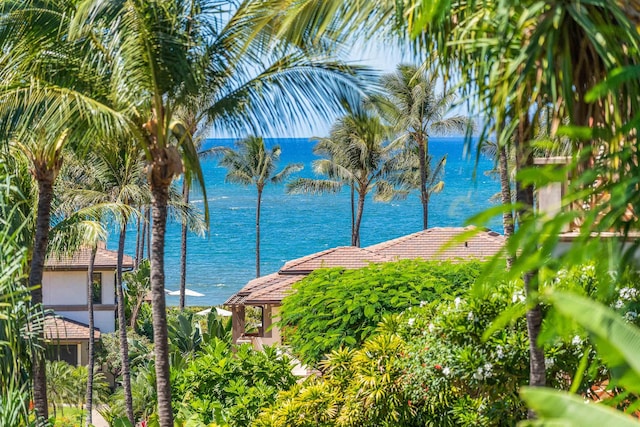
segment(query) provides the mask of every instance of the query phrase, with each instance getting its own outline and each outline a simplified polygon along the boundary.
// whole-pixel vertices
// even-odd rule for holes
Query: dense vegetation
[[[447,299],[409,310],[416,302],[401,289],[390,311],[405,311],[374,332],[376,313],[361,300],[347,308],[357,311],[359,334],[349,335],[350,314],[334,307],[335,327],[353,349],[330,348],[325,375],[284,394],[259,422],[268,425],[397,424],[423,422],[477,425],[524,417],[524,408],[515,395],[514,385],[531,384],[519,392],[541,424],[634,426],[640,388],[640,332],[632,323],[637,317],[637,290],[627,269],[635,264],[636,245],[625,241],[640,222],[638,139],[640,128],[640,42],[638,1],[616,0],[436,0],[432,1],[248,0],[235,2],[195,1],[6,0],[0,3],[0,305],[0,425],[47,424],[48,404],[41,287],[45,258],[50,251],[71,252],[81,244],[95,249],[106,234],[105,224],[113,219],[124,230],[129,220],[144,222],[153,235],[149,281],[153,307],[131,323],[152,339],[131,345],[155,356],[130,360],[122,294],[119,299],[121,384],[109,408],[132,424],[144,418],[172,427],[174,418],[195,417],[193,423],[210,421],[212,409],[222,423],[236,405],[251,409],[232,414],[248,422],[260,405],[271,400],[276,389],[290,383],[265,374],[262,384],[235,385],[235,390],[254,387],[249,403],[230,390],[200,401],[205,409],[183,408],[172,398],[182,370],[223,337],[205,336],[190,318],[167,321],[164,293],[164,240],[174,178],[185,175],[185,181],[204,187],[194,137],[198,128],[225,129],[245,137],[248,130],[266,133],[301,121],[354,111],[374,85],[370,71],[347,66],[334,56],[358,36],[368,40],[381,33],[410,47],[417,59],[435,52],[420,68],[458,82],[472,109],[484,116],[479,140],[494,139],[501,175],[503,206],[477,219],[501,212],[509,239],[505,252],[508,267],[503,288],[482,286],[456,303]],[[417,150],[425,227],[428,217],[427,143],[424,117],[400,130]],[[534,190],[550,185],[563,186],[562,211],[548,218],[535,210]],[[583,404],[584,383],[607,378],[613,407]],[[332,177],[355,190],[357,176],[363,195],[378,157],[362,156],[368,164]],[[87,172],[103,170],[90,152],[124,160],[129,178],[105,173],[98,179]],[[570,155],[568,165],[534,166],[534,153]],[[64,197],[73,189],[108,194],[113,199]],[[94,357],[90,354],[86,402],[92,407]],[[365,117],[378,136],[381,124],[399,126],[382,117]],[[507,376],[499,355],[511,357],[518,375]],[[381,138],[364,138],[345,138],[360,149]],[[503,269],[503,257],[485,267],[488,277]],[[559,232],[574,230],[571,243],[559,241]],[[358,206],[353,215],[353,245],[357,243]],[[569,394],[543,388],[543,385],[570,386]],[[133,187],[148,189],[143,198],[131,197]],[[270,352],[277,373],[285,360]],[[416,357],[400,357],[405,345]],[[87,165],[84,174],[68,166]],[[301,339],[295,347],[311,350]],[[344,342],[334,334],[334,346]]]
[[[393,263],[373,264],[366,268],[355,270],[347,270],[339,268],[318,270],[294,286],[295,292],[283,300],[281,324],[286,342],[297,356],[306,363],[314,365],[332,350],[344,346],[352,348],[359,346],[371,335],[385,315],[402,312],[407,308],[441,299],[453,298],[464,293],[480,274],[481,266],[479,262],[462,263],[413,261],[407,260]]]

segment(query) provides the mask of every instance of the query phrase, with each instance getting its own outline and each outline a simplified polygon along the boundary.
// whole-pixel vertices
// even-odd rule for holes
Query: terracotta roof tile
[[[388,262],[390,259],[366,249],[350,246],[331,248],[330,249],[287,262],[280,270],[280,274],[308,274],[315,270],[320,268],[343,267],[349,269],[354,269],[366,267],[371,263]]]
[[[257,292],[275,285],[290,285],[302,279],[305,275],[282,275],[278,273],[275,273],[257,278],[250,281],[237,293],[231,296],[224,304],[227,305],[246,304],[247,299],[251,299],[252,295]]]
[[[50,270],[87,270],[92,250],[88,247],[83,247],[70,256],[66,256],[50,255],[45,262],[45,269]],[[117,268],[117,252],[108,250],[104,247],[99,247],[97,251],[94,263],[94,268],[98,269],[109,268]],[[125,254],[123,260],[123,268],[133,268],[134,264],[133,258]]]
[[[84,324],[61,316],[47,315],[44,322],[44,331],[45,339],[50,340],[89,340],[89,327]],[[100,339],[100,330],[95,327],[94,334],[94,339]]]
[[[486,258],[495,254],[504,246],[505,240],[502,235],[488,230],[479,230],[473,237],[469,237],[465,242],[453,246],[440,253],[441,247],[455,237],[464,232],[473,232],[475,227],[437,227],[364,248],[350,247],[339,247],[330,249],[287,262],[278,272],[252,280],[237,293],[231,296],[224,304],[229,305],[254,305],[270,303],[280,303],[289,292],[293,284],[301,280],[313,271],[320,268],[341,267],[348,269],[356,269],[365,267],[372,263],[380,263],[403,259],[445,260],[452,259]]]
[[[438,260],[461,259],[475,258],[480,259],[491,257],[501,250],[505,243],[505,238],[498,233],[488,230],[478,230],[472,226],[466,227],[435,227],[365,248],[393,260],[400,259],[411,259]],[[441,252],[441,248],[457,236],[465,232],[473,233],[475,230],[476,234],[466,239],[464,243],[457,243]]]

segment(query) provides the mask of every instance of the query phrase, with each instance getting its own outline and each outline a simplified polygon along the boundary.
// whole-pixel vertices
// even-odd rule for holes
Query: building
[[[318,268],[342,267],[348,269],[356,269],[365,267],[372,263],[380,263],[408,259],[445,260],[486,259],[498,253],[505,244],[504,236],[489,230],[482,230],[471,227],[436,227],[364,248],[350,247],[337,247],[287,262],[278,272],[251,280],[238,292],[230,297],[225,303],[232,310],[233,334],[233,343],[252,342],[257,349],[264,345],[272,345],[281,342],[279,329],[273,323],[277,318],[283,298],[292,291],[292,286]],[[245,310],[247,306],[258,307],[262,313],[262,321],[257,333],[245,334]]]
[[[44,308],[54,311],[56,317],[48,316],[45,322],[45,337],[57,347],[52,353],[54,357],[73,363],[86,363],[86,350],[89,338],[87,278],[91,249],[85,246],[70,256],[51,255],[45,262],[42,287]],[[103,243],[98,247],[94,263],[93,284],[94,323],[97,331],[94,337],[99,338],[101,333],[114,332],[116,323],[116,299],[115,278],[117,263],[117,252],[107,250]],[[123,261],[123,269],[132,269],[134,265],[133,259],[125,254]]]

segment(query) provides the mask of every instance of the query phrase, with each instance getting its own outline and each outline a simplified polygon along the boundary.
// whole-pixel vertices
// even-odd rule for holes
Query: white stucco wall
[[[87,304],[87,289],[86,285],[87,275],[86,271],[45,271],[43,277],[43,301],[45,306],[56,305],[83,305]],[[115,304],[115,276],[113,270],[96,270],[102,274],[102,304]]]
[[[58,306],[83,306],[84,310],[70,310],[66,311],[56,310],[56,314],[88,325],[87,296],[87,288],[86,284],[87,276],[87,271],[45,271],[43,277],[43,300],[45,307]],[[113,270],[95,270],[102,273],[102,305],[115,305],[115,275]],[[95,326],[104,333],[113,332],[115,328],[115,310],[101,311],[97,305],[94,314]]]
[[[94,311],[94,321],[95,327],[100,329],[101,333],[109,333],[115,331],[115,311]],[[66,318],[80,322],[84,324],[88,324],[88,311],[56,311],[57,314]]]

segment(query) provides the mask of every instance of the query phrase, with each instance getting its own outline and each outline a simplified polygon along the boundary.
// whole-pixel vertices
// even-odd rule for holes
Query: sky
[[[393,72],[399,63],[419,63],[409,55],[402,52],[400,47],[376,39],[365,42],[360,41],[347,49],[349,53],[346,59],[346,62],[358,65],[363,65],[368,66],[378,71],[382,74]],[[301,124],[295,128],[288,129],[279,133],[270,135],[263,135],[267,137],[281,138],[286,137],[297,138],[317,136],[318,137],[328,136],[331,125],[331,121],[327,122],[317,120],[310,124]],[[467,110],[466,106],[460,106],[450,112],[453,114],[467,114]],[[234,136],[224,133],[212,133],[210,136],[214,138],[228,138]]]

